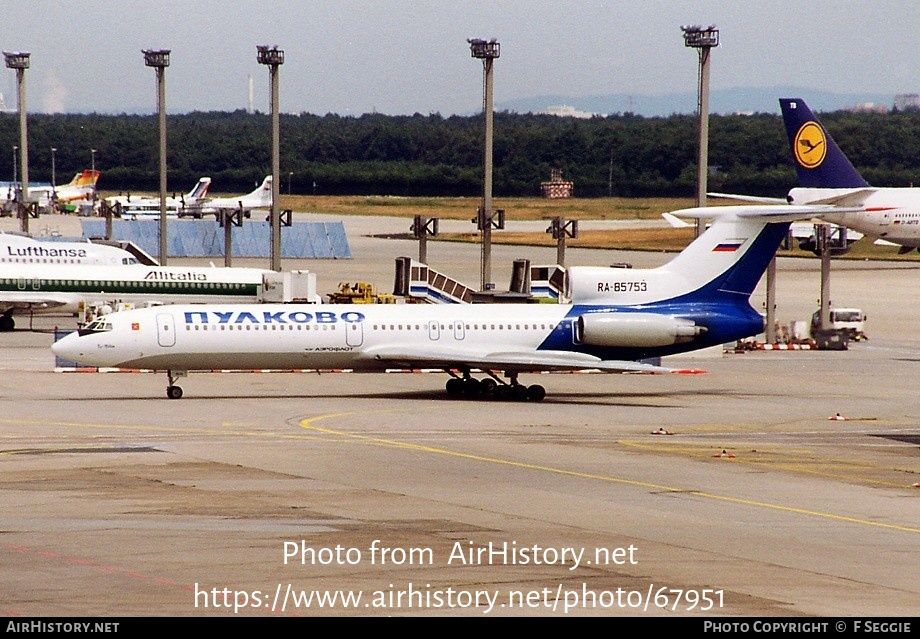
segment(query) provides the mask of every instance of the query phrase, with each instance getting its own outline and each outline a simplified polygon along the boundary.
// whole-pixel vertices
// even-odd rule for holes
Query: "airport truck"
[[[829,310],[829,325],[822,327],[826,330],[843,331],[851,341],[857,341],[869,339],[865,333],[866,314],[859,308],[833,308]],[[820,329],[820,309],[813,314],[811,321],[812,335]]]

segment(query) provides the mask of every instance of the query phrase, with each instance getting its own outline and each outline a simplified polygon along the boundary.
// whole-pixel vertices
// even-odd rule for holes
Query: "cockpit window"
[[[104,317],[94,319],[90,322],[79,331],[79,335],[85,335],[95,333],[111,331],[113,327],[111,323],[107,321]]]

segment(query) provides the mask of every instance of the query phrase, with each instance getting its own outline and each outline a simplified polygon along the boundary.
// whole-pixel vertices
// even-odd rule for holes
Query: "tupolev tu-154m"
[[[750,305],[750,297],[793,220],[815,215],[814,207],[752,205],[687,209],[677,215],[713,219],[711,226],[668,263],[653,269],[570,267],[567,273],[565,304],[384,305],[304,304],[233,304],[179,305],[114,312],[55,342],[52,349],[57,356],[89,366],[156,370],[168,373],[167,396],[177,400],[184,392],[174,382],[191,371],[279,369],[347,369],[357,372],[382,372],[388,369],[441,369],[451,376],[446,385],[448,394],[539,401],[546,395],[542,385],[521,385],[519,374],[549,371],[596,370],[604,372],[674,372],[647,360],[727,343],[763,332],[764,318]]]

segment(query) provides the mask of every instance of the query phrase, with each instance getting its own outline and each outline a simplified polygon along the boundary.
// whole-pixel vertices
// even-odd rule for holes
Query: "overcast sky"
[[[698,57],[682,43],[681,24],[717,25],[722,41],[711,57],[711,88],[794,86],[839,92],[920,93],[920,51],[917,47],[920,5],[916,0],[758,0],[620,0],[462,0],[458,2],[395,0],[202,0],[194,3],[177,0],[6,0],[0,18],[0,49],[31,52],[31,67],[26,73],[28,112],[156,112],[156,72],[144,66],[142,49],[171,49],[171,65],[166,71],[167,110],[173,112],[246,109],[252,77],[254,109],[265,112],[269,104],[269,72],[256,62],[256,45],[276,45],[286,52],[279,74],[282,112],[354,115],[375,111],[386,114],[470,114],[482,109],[482,62],[471,58],[467,38],[498,39],[502,53],[494,68],[494,102],[543,95],[658,94],[696,91]],[[16,108],[15,71],[0,67],[0,88],[8,107]]]

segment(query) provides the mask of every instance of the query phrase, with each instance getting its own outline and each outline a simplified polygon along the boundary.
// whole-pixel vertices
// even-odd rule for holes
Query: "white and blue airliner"
[[[175,380],[191,371],[280,369],[337,370],[378,373],[388,369],[441,369],[451,376],[447,383],[448,394],[539,401],[546,395],[543,386],[520,384],[519,375],[533,372],[587,370],[610,372],[665,372],[671,369],[642,361],[719,345],[758,334],[764,328],[763,316],[750,305],[751,295],[788,230],[790,221],[815,214],[813,205],[804,212],[793,206],[772,207],[751,205],[680,210],[680,216],[713,219],[712,225],[669,263],[653,269],[574,267],[568,269],[565,304],[350,305],[346,304],[231,304],[177,305],[122,311],[104,316],[53,345],[55,355],[90,366],[167,371],[167,397],[180,398],[183,392]]]

